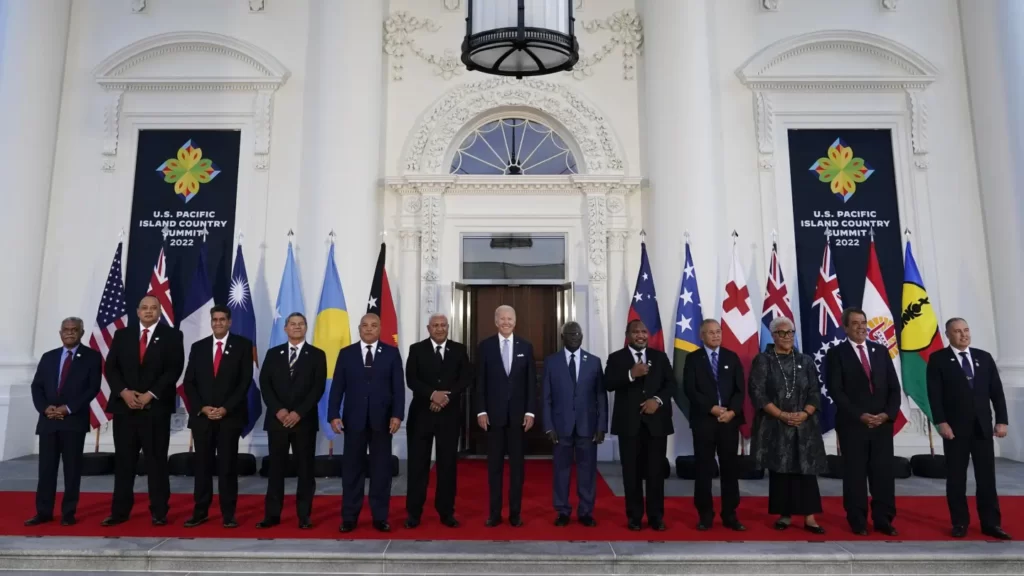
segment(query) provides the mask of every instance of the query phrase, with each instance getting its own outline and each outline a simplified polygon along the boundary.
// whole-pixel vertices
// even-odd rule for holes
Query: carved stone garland
[[[421,248],[423,280],[424,311],[429,315],[437,312],[437,299],[439,273],[437,269],[440,255],[441,203],[442,197],[436,194],[430,194],[421,196],[420,218],[421,234]]]
[[[634,9],[624,9],[603,20],[595,19],[583,23],[583,29],[590,33],[594,33],[603,30],[612,32],[612,38],[588,56],[581,51],[580,60],[570,73],[575,80],[583,80],[593,74],[593,68],[614,52],[618,47],[622,47],[623,67],[623,79],[630,80],[635,79],[636,57],[642,53],[643,43],[643,28],[641,19]]]
[[[594,305],[594,312],[599,318],[603,313],[605,298],[605,282],[607,278],[607,260],[606,256],[607,244],[606,238],[607,222],[607,200],[604,194],[593,193],[595,194],[587,194],[588,214],[588,267],[591,297]]]
[[[411,15],[405,11],[393,11],[384,23],[384,39],[383,48],[385,53],[392,57],[392,80],[401,81],[404,76],[404,59],[407,50],[434,67],[435,74],[449,81],[454,75],[461,75],[463,71],[461,60],[451,49],[446,49],[441,55],[429,54],[416,44],[413,34],[421,30],[436,32],[442,27],[433,20],[428,18],[419,18]]]

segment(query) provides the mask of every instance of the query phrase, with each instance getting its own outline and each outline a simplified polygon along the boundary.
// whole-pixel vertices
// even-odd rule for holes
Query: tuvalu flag
[[[692,258],[688,240],[685,247],[685,260],[679,298],[677,305],[677,318],[675,332],[673,362],[674,373],[677,385],[675,398],[677,406],[685,418],[689,417],[689,402],[685,395],[683,388],[683,378],[685,358],[690,353],[699,349],[702,345],[700,334],[700,328],[703,322],[703,316],[695,269]]]
[[[872,234],[869,253],[864,290],[861,307],[865,314],[868,326],[868,339],[885,346],[893,362],[897,374],[901,373],[901,364],[897,342],[896,328],[886,294],[882,275],[876,252],[875,242]],[[900,410],[894,423],[893,434],[897,433],[907,424],[909,417],[909,404],[905,394],[902,390]]]
[[[388,280],[385,266],[386,258],[386,245],[382,241],[367,305],[366,313],[377,314],[380,318],[380,338],[383,343],[398,347],[398,337],[397,316]]]
[[[340,350],[351,344],[350,324],[344,294],[335,261],[335,246],[332,241],[329,251],[313,336],[313,345],[325,352],[327,363],[327,377],[325,391],[319,402],[318,409],[321,430],[327,438],[333,440],[335,436],[333,430],[327,421],[328,409],[332,380]]]
[[[912,253],[911,243],[908,239],[905,251],[904,276],[902,299],[901,329],[902,341],[901,352],[903,389],[922,411],[931,422],[932,416],[927,390],[926,371],[930,355],[944,348],[938,328],[938,321]]]

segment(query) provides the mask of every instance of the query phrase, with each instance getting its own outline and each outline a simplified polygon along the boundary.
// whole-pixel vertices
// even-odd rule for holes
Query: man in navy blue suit
[[[332,428],[336,434],[344,433],[342,525],[338,529],[345,534],[355,529],[362,506],[365,492],[367,452],[369,446],[370,504],[374,528],[382,532],[389,532],[388,513],[391,490],[391,474],[390,463],[393,434],[397,432],[404,417],[405,401],[405,389],[402,362],[397,348],[380,343],[380,318],[375,314],[366,314],[361,319],[359,328],[361,341],[342,349],[338,355],[329,398],[328,415]]]
[[[39,475],[36,497],[36,515],[25,522],[26,527],[52,521],[59,462],[64,461],[64,494],[62,502],[62,526],[69,526],[76,523],[75,515],[79,497],[84,441],[90,425],[90,403],[100,391],[102,372],[102,354],[80,344],[84,329],[82,319],[71,317],[61,323],[60,335],[63,345],[44,354],[40,360],[31,387],[34,406],[39,413],[36,433],[39,437]]]
[[[569,501],[570,476],[574,455],[577,468],[578,519],[582,525],[590,527],[597,526],[592,516],[596,492],[596,471],[597,445],[603,442],[608,423],[608,400],[604,386],[601,359],[581,349],[583,335],[580,324],[568,321],[563,327],[561,337],[564,348],[544,360],[543,409],[544,430],[553,444],[554,481],[553,502],[557,515],[555,526],[568,526],[571,512]]]
[[[501,524],[504,458],[507,451],[510,470],[509,505],[509,522],[514,527],[521,526],[521,505],[524,476],[524,435],[534,425],[536,370],[532,345],[524,339],[512,336],[516,322],[516,312],[511,306],[503,305],[495,310],[495,323],[499,333],[482,341],[478,350],[478,374],[475,393],[478,425],[487,432],[488,451],[489,517],[484,525],[491,527]]]

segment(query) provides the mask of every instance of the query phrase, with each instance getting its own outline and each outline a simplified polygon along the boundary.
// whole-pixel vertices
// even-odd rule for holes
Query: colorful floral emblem
[[[202,149],[194,146],[190,139],[178,150],[176,159],[168,159],[155,170],[163,175],[165,183],[174,183],[175,194],[181,195],[182,200],[186,203],[196,196],[201,184],[206,184],[213,180],[221,171],[210,159],[202,157]]]
[[[832,192],[839,195],[843,199],[844,203],[850,200],[855,192],[857,183],[862,183],[868,179],[874,171],[863,159],[854,157],[853,150],[845,142],[837,138],[829,148],[827,158],[820,158],[808,169],[818,176],[819,181],[830,183]]]
[[[895,359],[898,353],[896,333],[896,328],[893,322],[889,318],[880,316],[868,320],[868,331],[867,338],[886,347],[891,358]]]

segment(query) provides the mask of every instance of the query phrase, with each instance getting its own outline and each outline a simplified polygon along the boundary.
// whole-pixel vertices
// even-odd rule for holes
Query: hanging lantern
[[[573,0],[469,0],[466,35],[462,44],[462,60],[468,70],[497,75],[521,77],[551,74],[572,69],[579,59],[579,47],[574,33]]]

